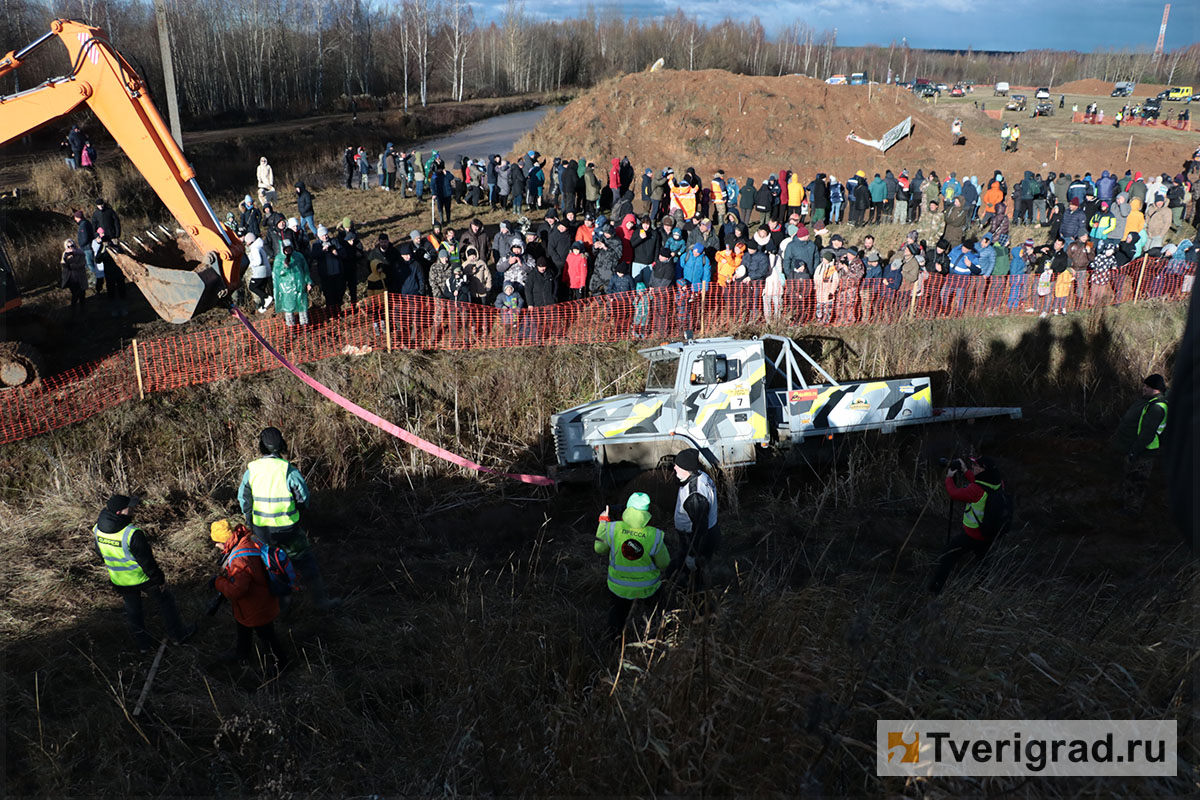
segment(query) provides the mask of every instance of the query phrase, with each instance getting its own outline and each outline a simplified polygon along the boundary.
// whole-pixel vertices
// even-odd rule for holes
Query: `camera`
[[[944,467],[959,472],[965,471],[965,462],[960,458],[939,458],[938,463],[940,467]]]

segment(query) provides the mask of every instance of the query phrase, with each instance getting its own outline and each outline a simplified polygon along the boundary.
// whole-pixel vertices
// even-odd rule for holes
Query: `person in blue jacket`
[[[702,243],[697,242],[683,254],[680,260],[683,276],[690,284],[694,291],[704,291],[711,280],[711,265]]]

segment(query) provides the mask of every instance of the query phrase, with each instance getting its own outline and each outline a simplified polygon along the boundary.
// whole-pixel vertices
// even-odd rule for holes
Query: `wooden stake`
[[[1135,288],[1134,302],[1137,302],[1139,298],[1146,266],[1146,258],[1144,255],[1141,259],[1141,265],[1139,271],[1138,279]]]
[[[868,80],[868,103],[870,104],[872,101],[872,87],[870,82]]]
[[[700,294],[700,324],[699,326],[701,338],[703,338],[705,332],[706,302],[706,297],[708,285],[706,282]]]
[[[392,352],[392,342],[390,312],[390,293],[385,291],[383,295],[384,299],[384,316],[385,326],[386,348],[388,352]]]
[[[1059,144],[1059,140],[1056,139],[1055,146],[1055,150],[1054,159],[1056,162],[1058,158]]]
[[[138,716],[141,712],[160,664],[162,656],[165,651],[167,644],[165,639],[160,645],[140,695],[133,712],[133,716]]]
[[[1132,135],[1131,133],[1127,147],[1127,151],[1125,161],[1128,162],[1130,154],[1132,142]]]
[[[139,399],[144,401],[144,386],[141,371],[140,357],[138,345],[138,341],[135,337],[132,341],[133,356],[134,356],[135,371],[139,394]]]

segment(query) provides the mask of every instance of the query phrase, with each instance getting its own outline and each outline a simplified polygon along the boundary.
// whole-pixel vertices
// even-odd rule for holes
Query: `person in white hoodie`
[[[258,189],[258,195],[260,204],[272,203],[276,197],[276,191],[274,187],[274,179],[273,168],[270,166],[266,157],[261,157],[256,173]]]
[[[246,247],[247,265],[250,292],[256,297],[256,312],[265,313],[274,301],[270,287],[271,279],[271,266],[265,248],[265,241],[251,233],[246,233],[243,238]]]

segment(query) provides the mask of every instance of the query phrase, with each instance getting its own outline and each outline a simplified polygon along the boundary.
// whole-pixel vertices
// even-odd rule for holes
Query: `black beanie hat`
[[[1164,377],[1160,374],[1156,373],[1149,376],[1144,379],[1144,384],[1149,387],[1161,392],[1166,392],[1167,388]]]
[[[270,453],[279,454],[283,452],[284,448],[284,440],[281,431],[274,427],[268,427],[261,432],[260,437],[260,448],[264,454]]]
[[[107,501],[105,506],[106,510],[112,513],[118,513],[124,510],[130,506],[130,498],[122,494],[113,494]]]
[[[700,468],[699,452],[693,448],[689,448],[680,452],[675,459],[675,466],[676,466],[688,472],[697,472]]]

